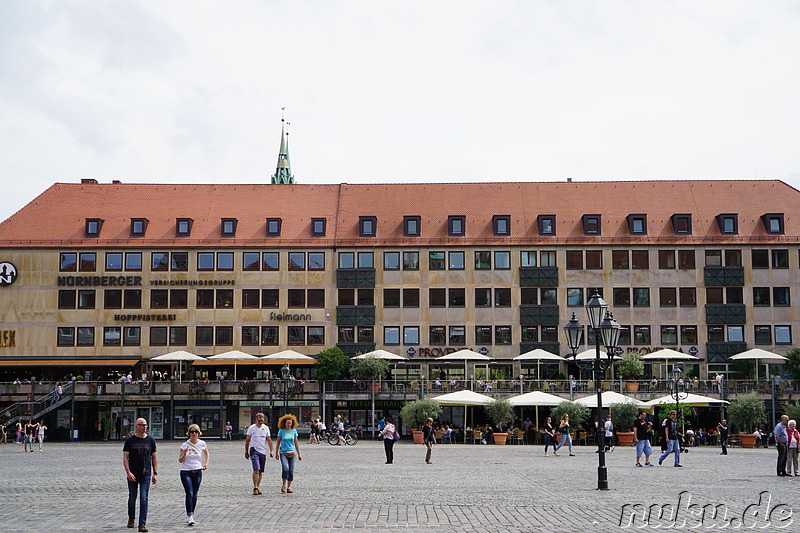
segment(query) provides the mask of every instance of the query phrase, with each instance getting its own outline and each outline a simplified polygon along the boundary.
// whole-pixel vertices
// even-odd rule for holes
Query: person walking
[[[341,445],[345,444],[344,435],[345,430],[344,421],[341,415],[337,415],[337,417],[334,423],[334,426],[336,430],[338,438],[337,441],[337,445]]]
[[[24,435],[24,426],[21,420],[18,420],[16,423],[15,443],[17,444],[21,444],[23,443]]]
[[[156,450],[156,441],[147,432],[148,423],[144,418],[138,418],[135,422],[135,433],[126,439],[123,446],[123,465],[126,473],[128,488],[128,528],[135,528],[135,508],[138,490],[140,508],[139,511],[138,532],[148,532],[146,525],[150,484],[157,484],[158,468],[158,460]]]
[[[556,440],[555,429],[552,424],[552,420],[551,417],[547,417],[545,423],[543,427],[545,444],[544,451],[544,455],[548,457],[548,448],[552,443],[555,455]]]
[[[567,443],[569,451],[569,456],[575,456],[572,450],[572,442],[570,432],[569,415],[564,412],[559,423],[559,432],[561,435],[561,440],[554,448],[553,455],[558,456],[557,451]]]
[[[25,437],[24,452],[30,451],[32,453],[34,452],[33,445],[35,440],[35,436],[37,432],[37,425],[33,423],[33,420],[28,420],[25,426]],[[30,448],[30,450],[27,449]]]
[[[253,495],[261,495],[259,488],[262,478],[266,462],[267,447],[269,450],[269,457],[273,457],[273,445],[269,428],[264,424],[265,414],[260,412],[255,415],[255,423],[248,428],[245,441],[245,458],[251,461],[253,472],[252,476],[254,488],[253,489]]]
[[[787,430],[789,418],[787,415],[782,415],[779,423],[775,427],[773,433],[778,454],[777,465],[777,475],[782,477],[788,475],[786,472],[787,454],[788,440],[789,436]]]
[[[662,422],[665,438],[667,442],[667,449],[659,458],[658,462],[660,466],[666,457],[671,453],[675,453],[674,462],[674,467],[683,467],[680,463],[680,444],[678,432],[677,411],[673,410],[670,413],[669,417]]]
[[[41,419],[37,425],[37,429],[38,449],[39,452],[43,452],[43,447],[42,449],[43,442],[45,438],[45,431],[47,430],[47,426],[45,424],[44,419]]]
[[[654,465],[650,463],[650,456],[652,455],[652,451],[649,439],[650,435],[648,431],[649,427],[646,418],[646,413],[642,410],[634,421],[633,425],[634,431],[634,440],[636,451],[636,467],[643,467],[640,456],[645,455],[645,466],[653,467]]]
[[[788,441],[787,475],[800,476],[798,469],[798,446],[800,443],[800,433],[797,429],[795,420],[789,420],[787,429]]]
[[[432,464],[431,462],[432,446],[437,444],[434,431],[432,418],[428,418],[425,424],[422,429],[423,431],[423,439],[427,449],[426,454],[426,458],[425,460],[426,464]]]
[[[319,418],[312,421],[309,436],[308,444],[319,444],[320,440],[320,422]]]
[[[392,417],[386,417],[384,428],[380,431],[379,435],[383,440],[384,447],[386,458],[386,464],[393,464],[393,447],[396,439],[395,438],[396,429]]]
[[[232,440],[232,435],[233,427],[230,422],[229,420],[226,424],[225,429],[225,433],[227,440]]]
[[[187,431],[188,440],[181,445],[178,460],[181,464],[180,477],[185,493],[185,506],[188,526],[195,526],[195,521],[193,516],[196,508],[197,497],[202,478],[203,471],[207,469],[210,461],[210,455],[206,443],[198,438],[203,434],[197,424],[191,424]]]
[[[612,445],[613,433],[613,424],[611,414],[608,414],[605,421],[604,426],[604,437],[605,435],[604,444],[604,451],[608,452],[614,448]]]
[[[0,425],[0,429],[2,432],[1,439],[3,444],[7,444],[7,429],[5,424]]]
[[[294,493],[291,487],[294,479],[294,469],[295,459],[302,460],[299,448],[299,442],[297,430],[297,420],[295,416],[291,414],[284,414],[278,421],[279,430],[277,434],[276,448],[277,452],[275,455],[276,460],[280,460],[282,468],[282,478],[281,493]]]
[[[718,425],[718,433],[720,442],[722,449],[720,455],[727,455],[727,445],[729,438],[729,429],[726,418],[722,420]]]

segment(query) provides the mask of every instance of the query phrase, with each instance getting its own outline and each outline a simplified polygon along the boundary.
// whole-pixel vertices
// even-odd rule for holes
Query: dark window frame
[[[692,215],[689,213],[678,213],[674,214],[670,217],[673,227],[673,231],[675,235],[692,235]],[[682,224],[686,224],[686,229],[679,229]]]
[[[85,218],[85,238],[95,238],[99,237],[101,232],[104,219],[98,218]]]
[[[415,215],[411,216],[403,216],[403,229],[405,237],[417,237],[421,236],[421,216]],[[416,225],[416,232],[410,231],[410,223],[415,221]]]
[[[267,237],[280,237],[281,233],[282,225],[282,219],[278,217],[271,217],[266,219],[265,233]],[[275,223],[276,227],[274,230],[270,227]]]
[[[222,237],[235,237],[237,229],[238,223],[238,219],[234,218],[221,218],[221,222],[220,231]],[[226,227],[230,224],[230,228],[226,230]]]
[[[187,237],[191,235],[191,231],[193,223],[193,218],[176,218],[176,237]],[[186,230],[182,231],[181,225],[186,223]]]
[[[625,218],[627,218],[629,233],[631,235],[647,235],[647,215],[643,213],[638,213],[636,214],[630,214]],[[642,223],[642,229],[639,231],[635,230],[634,225],[637,221]]]
[[[717,222],[719,231],[723,235],[738,235],[738,213],[720,213],[715,217]],[[732,221],[732,230],[725,230],[725,221]]]
[[[768,235],[783,235],[785,232],[785,226],[784,213],[767,213],[761,216],[761,217],[765,230]],[[771,221],[778,221],[778,229],[773,231],[771,228]]]
[[[311,233],[312,237],[322,237],[326,236],[327,219],[323,217],[316,218],[311,218]],[[322,227],[318,227],[319,224]]]
[[[494,215],[492,221],[494,236],[500,237],[511,236],[511,215]],[[506,227],[506,231],[501,231],[499,226],[500,226],[501,221],[505,222]]]
[[[537,227],[539,236],[556,236],[556,214],[548,214],[546,215],[539,215],[537,218]],[[546,221],[550,223],[552,231],[545,231],[545,225]]]
[[[146,218],[131,218],[130,235],[132,237],[144,237],[146,232],[147,226],[150,221]],[[136,231],[138,224],[141,224],[141,231]]]
[[[359,216],[358,228],[360,237],[369,238],[373,238],[377,236],[377,216]],[[366,227],[367,223],[371,223],[371,231]]]
[[[582,222],[582,226],[584,235],[589,236],[598,236],[602,235],[602,216],[599,214],[584,214],[581,218]],[[596,230],[591,229],[591,225],[596,225]]]
[[[466,237],[466,216],[462,215],[448,215],[448,235],[451,237]],[[455,231],[458,229],[454,227],[456,223],[461,223],[461,231]]]

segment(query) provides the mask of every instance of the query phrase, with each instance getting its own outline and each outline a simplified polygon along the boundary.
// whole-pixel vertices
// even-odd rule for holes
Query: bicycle
[[[343,437],[346,446],[347,445],[353,446],[358,443],[358,438],[349,428],[345,430]],[[328,432],[327,441],[330,445],[337,445],[339,442],[339,437],[338,433],[332,432]]]

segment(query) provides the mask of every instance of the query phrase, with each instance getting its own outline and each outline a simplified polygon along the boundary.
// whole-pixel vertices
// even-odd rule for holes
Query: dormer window
[[[404,236],[409,237],[419,237],[421,233],[421,216],[404,216]]]
[[[674,214],[671,218],[675,235],[692,235],[692,221],[691,214]]]
[[[193,219],[189,218],[178,218],[176,221],[176,236],[181,237],[186,237],[190,236]]]
[[[227,237],[231,237],[235,236],[237,224],[238,220],[234,218],[222,218],[221,221],[221,232],[222,236]]]
[[[448,217],[448,234],[451,236],[465,236],[465,216],[460,215],[456,216],[452,215]]]
[[[269,237],[279,237],[281,233],[281,228],[282,218],[266,218],[266,235]]]
[[[738,214],[719,214],[716,218],[719,228],[721,234],[726,235],[734,235],[738,234]]]
[[[780,235],[784,234],[784,213],[769,213],[763,215],[761,217],[767,233],[773,235]]]
[[[585,235],[601,235],[601,215],[597,214],[587,214],[582,217],[583,228]]]
[[[627,218],[629,229],[630,235],[647,235],[647,218],[646,214],[630,214]]]
[[[495,236],[511,236],[511,231],[510,225],[511,223],[511,219],[510,215],[495,215],[493,218],[493,230]]]
[[[148,219],[144,218],[132,218],[131,221],[131,237],[141,237],[145,235],[146,229],[148,223]]]
[[[311,223],[312,226],[311,229],[312,236],[321,237],[325,236],[326,232],[326,218],[312,218]]]
[[[556,236],[556,215],[552,214],[553,215],[539,215],[537,219],[539,235],[542,236]]]
[[[376,237],[376,232],[377,218],[373,216],[360,216],[359,219],[359,235],[362,237]]]
[[[103,222],[103,219],[95,218],[87,218],[85,221],[85,236],[88,237],[99,237],[99,236]]]

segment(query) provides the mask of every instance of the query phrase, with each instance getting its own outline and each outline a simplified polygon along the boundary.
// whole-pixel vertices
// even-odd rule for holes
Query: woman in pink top
[[[798,472],[798,446],[800,443],[800,433],[797,429],[795,420],[790,420],[787,427],[788,445],[787,474],[789,475],[800,476]]]

